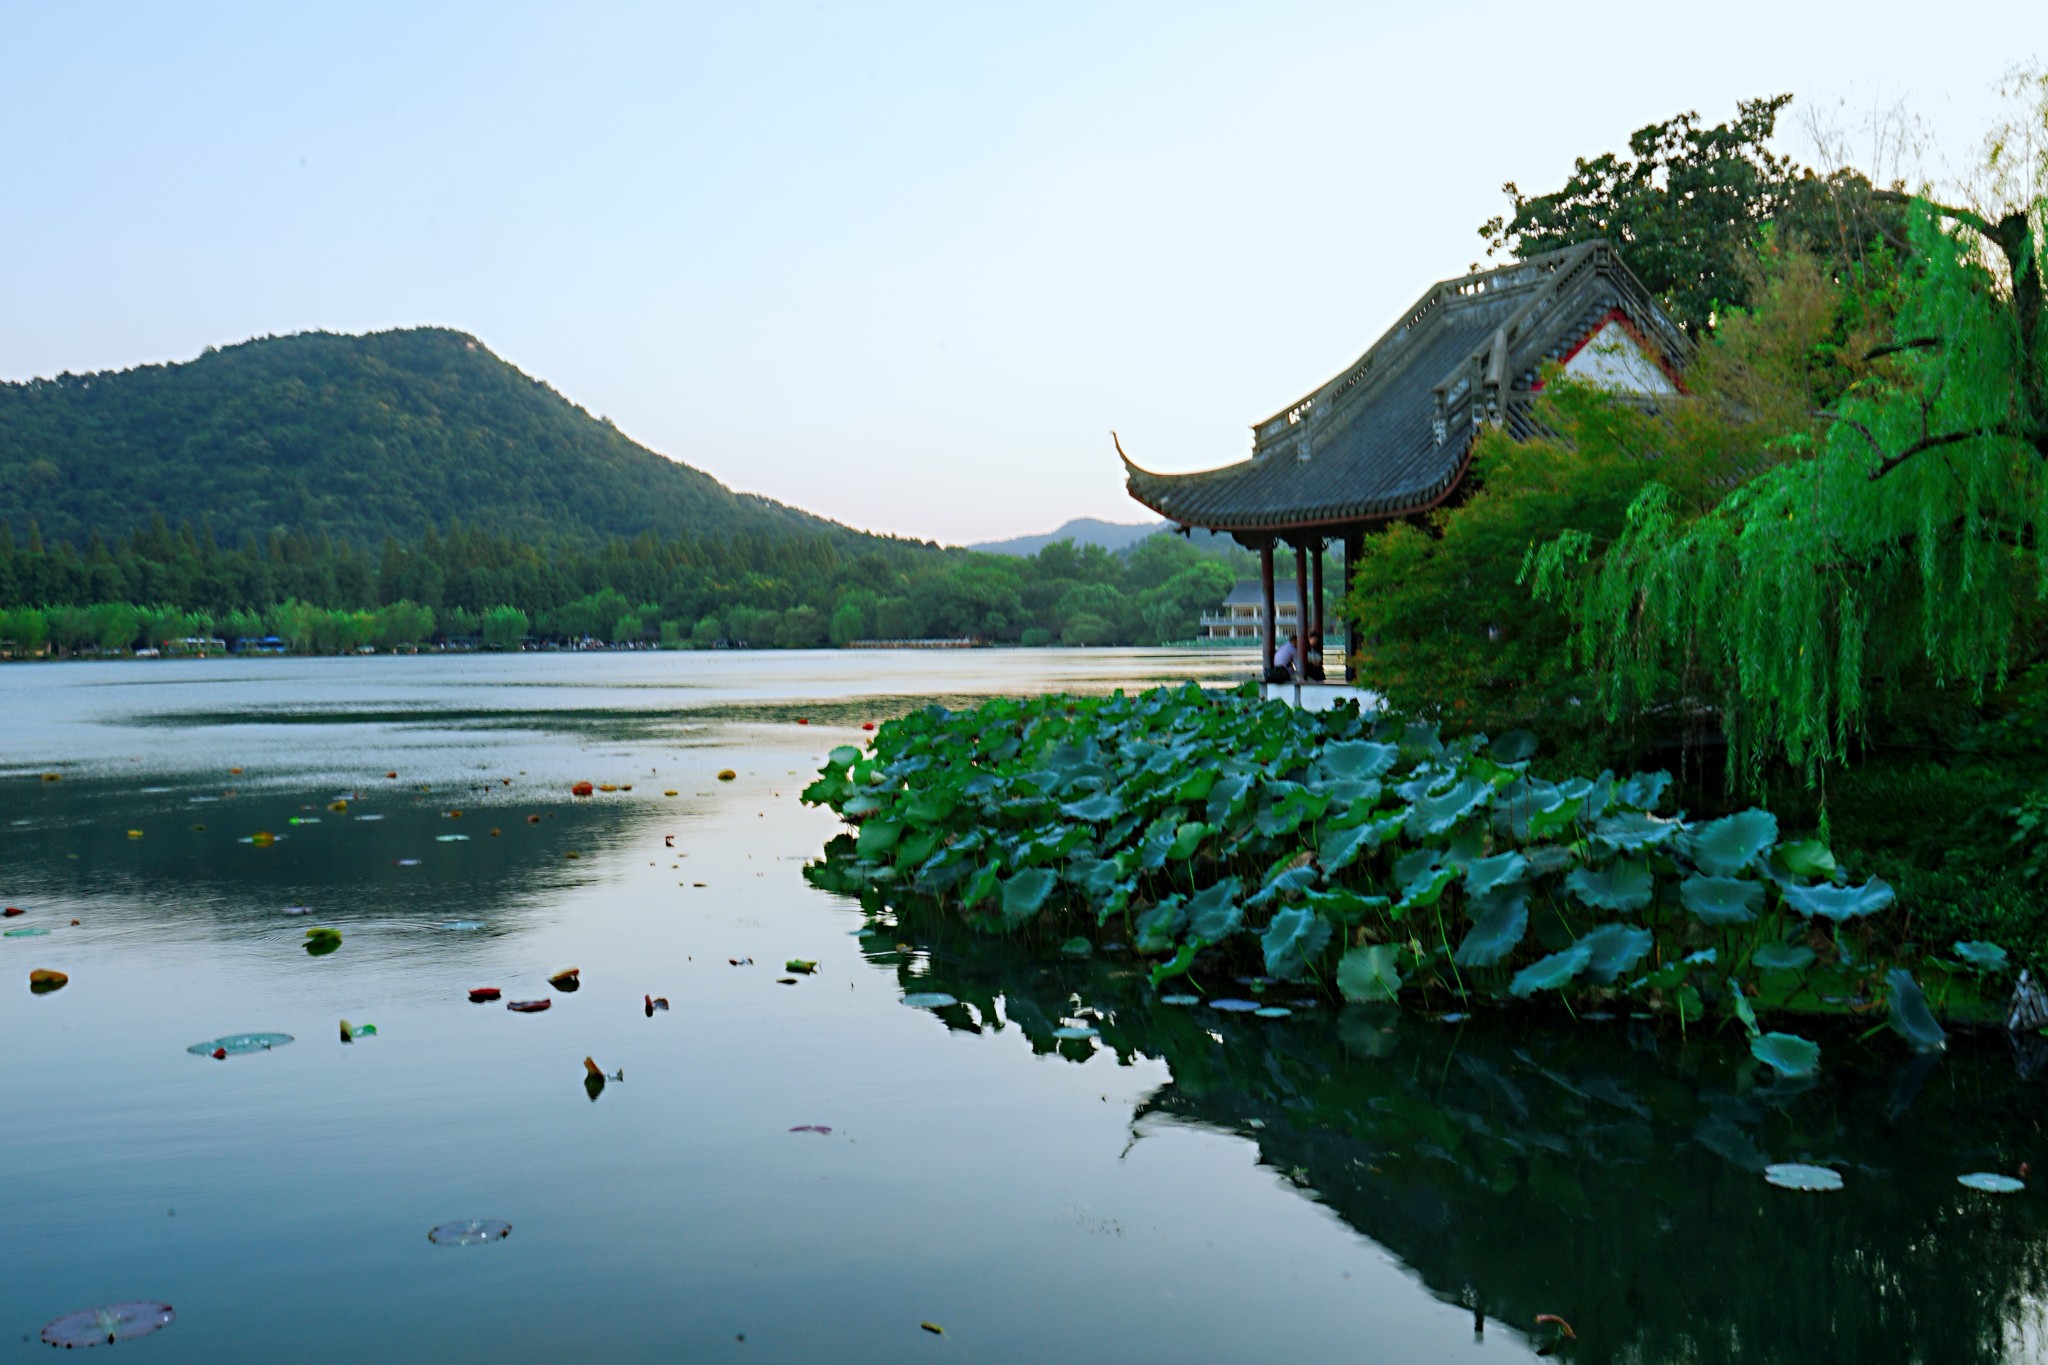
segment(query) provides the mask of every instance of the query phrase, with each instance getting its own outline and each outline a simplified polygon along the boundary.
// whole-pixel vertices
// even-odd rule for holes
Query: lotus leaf
[[[1908,970],[1895,967],[1886,974],[1889,996],[1888,1018],[1892,1028],[1903,1036],[1916,1052],[1933,1052],[1945,1048],[1946,1034],[1934,1017],[1921,990]]]
[[[1767,1182],[1780,1188],[1806,1192],[1829,1192],[1842,1190],[1844,1183],[1840,1173],[1828,1168],[1798,1163],[1778,1163],[1766,1167],[1764,1172]]]
[[[1680,885],[1680,897],[1684,907],[1704,924],[1717,927],[1753,922],[1762,904],[1764,888],[1761,883],[1722,876],[1696,874],[1685,879]]]
[[[1771,812],[1752,808],[1710,822],[1694,830],[1688,842],[1693,863],[1703,872],[1714,877],[1734,877],[1752,867],[1765,850],[1777,840],[1779,823]]]
[[[1584,948],[1589,956],[1583,973],[1588,980],[1598,984],[1610,984],[1647,956],[1655,940],[1648,929],[1612,921],[1582,936],[1577,946]]]
[[[1337,973],[1337,984],[1344,997],[1355,1004],[1395,1000],[1404,981],[1396,965],[1400,948],[1392,944],[1373,944],[1351,948],[1341,959]]]
[[[1785,904],[1807,918],[1819,916],[1839,923],[1873,914],[1891,906],[1895,898],[1892,887],[1882,879],[1874,877],[1863,885],[1855,887],[1821,884],[1810,886],[1788,886],[1781,891]]]
[[[1396,913],[1404,913],[1412,909],[1427,908],[1436,904],[1445,889],[1458,879],[1459,873],[1456,867],[1441,867],[1425,872],[1405,887],[1402,898],[1396,907]]]
[[[1099,1036],[1099,1031],[1092,1027],[1069,1025],[1058,1028],[1053,1031],[1053,1037],[1066,1041],[1074,1041],[1090,1039]]]
[[[1001,912],[1005,926],[1013,930],[1027,922],[1040,911],[1055,883],[1055,874],[1048,868],[1027,868],[1002,881]]]
[[[1260,940],[1267,972],[1282,980],[1296,980],[1328,944],[1332,935],[1331,925],[1306,907],[1293,907],[1277,912]]]
[[[1216,827],[1203,822],[1186,822],[1179,826],[1167,854],[1170,861],[1184,861],[1192,856],[1206,837],[1217,832]]]
[[[902,835],[905,826],[897,821],[869,819],[860,826],[856,844],[858,856],[865,858],[874,858],[891,849]]]
[[[1991,1193],[2006,1194],[2022,1192],[2026,1187],[2024,1180],[2002,1174],[1978,1172],[1965,1174],[1958,1177],[1958,1183],[1969,1189]]]
[[[219,1050],[232,1055],[241,1055],[269,1051],[293,1042],[293,1035],[278,1033],[244,1033],[225,1036],[189,1046],[187,1052],[195,1055],[208,1056]]]
[[[1621,785],[1616,794],[1617,804],[1639,811],[1654,811],[1662,801],[1664,794],[1673,779],[1669,771],[1660,771],[1646,773],[1635,773]]]
[[[1770,1032],[1751,1039],[1750,1050],[1754,1057],[1772,1068],[1776,1073],[1789,1079],[1801,1079],[1817,1073],[1821,1049],[1817,1044],[1797,1035],[1781,1032]]]
[[[1187,930],[1191,934],[1212,943],[1221,942],[1242,928],[1243,913],[1236,901],[1241,886],[1237,878],[1229,877],[1211,885],[1187,900],[1186,907]]]
[[[1107,792],[1098,792],[1085,798],[1064,804],[1060,808],[1062,813],[1072,818],[1093,823],[1102,823],[1112,820],[1123,813],[1123,803]]]
[[[1537,737],[1527,729],[1512,729],[1490,742],[1489,752],[1496,762],[1512,765],[1526,762],[1535,756],[1540,746]]]
[[[1564,889],[1584,903],[1597,909],[1623,913],[1639,911],[1649,905],[1653,889],[1653,877],[1647,865],[1637,860],[1620,859],[1601,869],[1584,866],[1575,869],[1565,878]]]
[[[953,995],[940,992],[916,992],[903,995],[901,1002],[904,1006],[920,1009],[938,1009],[954,1006],[960,1003]]]
[[[1352,779],[1368,779],[1380,777],[1392,767],[1401,755],[1398,745],[1377,743],[1367,740],[1335,741],[1324,744],[1320,762],[1333,777]]]
[[[1407,833],[1414,838],[1429,838],[1441,835],[1486,804],[1494,790],[1491,785],[1474,776],[1465,776],[1439,793],[1424,796],[1415,802],[1406,821]]]
[[[1503,961],[1519,946],[1526,932],[1528,920],[1526,901],[1520,894],[1501,898],[1481,915],[1455,951],[1454,960],[1459,967],[1478,968],[1494,966]]]
[[[1149,983],[1156,989],[1165,981],[1188,972],[1205,944],[1199,939],[1182,944],[1171,959],[1155,965],[1149,973]]]
[[[1524,968],[1511,980],[1510,993],[1519,998],[1526,998],[1538,991],[1559,989],[1574,979],[1590,963],[1592,951],[1583,939],[1568,948],[1551,954]]]
[[[1627,852],[1640,851],[1661,845],[1672,839],[1683,826],[1680,821],[1662,819],[1640,811],[1627,811],[1596,820],[1593,830],[1595,839],[1614,849]]]
[[[846,768],[859,761],[862,755],[859,748],[849,745],[841,745],[832,749],[827,756],[829,765],[838,768]]]
[[[1165,898],[1139,915],[1132,926],[1138,951],[1147,953],[1164,952],[1170,947],[1186,925],[1186,896],[1175,894]]]
[[[1232,998],[1213,999],[1208,1002],[1210,1007],[1224,1012],[1254,1013],[1262,1007],[1257,1001]]]
[[[1074,936],[1061,945],[1061,951],[1063,955],[1073,957],[1086,957],[1092,955],[1094,950],[1093,945],[1085,936]]]
[[[1398,823],[1369,820],[1362,824],[1333,832],[1321,841],[1318,857],[1325,875],[1333,874],[1351,865],[1360,853],[1375,849],[1398,827]]]
[[[1468,895],[1478,897],[1519,882],[1528,874],[1527,859],[1519,852],[1510,852],[1475,860],[1467,866],[1465,874],[1465,888]]]
[[[1750,961],[1759,969],[1769,971],[1803,971],[1817,959],[1814,950],[1804,945],[1777,943],[1769,943],[1757,948]]]
[[[1288,867],[1283,864],[1282,868],[1269,877],[1263,888],[1245,903],[1252,908],[1262,908],[1280,901],[1292,899],[1313,888],[1315,881],[1315,870],[1309,866]]]
[[[1256,1017],[1270,1019],[1288,1017],[1293,1013],[1292,1009],[1281,1006],[1264,1006],[1254,1012]]]
[[[1792,876],[1812,878],[1832,878],[1838,870],[1838,864],[1831,851],[1819,839],[1808,840],[1782,845],[1776,852],[1773,860]]]
[[[1160,1003],[1171,1006],[1182,1007],[1190,1006],[1200,1003],[1200,997],[1192,995],[1180,994],[1164,995],[1159,997]]]
[[[2005,971],[2009,965],[2008,955],[2000,945],[1986,941],[1957,941],[1952,945],[1955,956],[1978,971],[1992,973]]]

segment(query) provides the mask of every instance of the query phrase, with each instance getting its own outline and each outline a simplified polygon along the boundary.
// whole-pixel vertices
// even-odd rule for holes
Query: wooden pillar
[[[1268,536],[1260,544],[1260,562],[1263,606],[1261,683],[1271,671],[1275,651],[1275,598],[1273,540]]]
[[[1310,597],[1313,613],[1312,633],[1327,647],[1327,640],[1324,634],[1325,625],[1324,614],[1324,540],[1318,537],[1312,552],[1312,574],[1310,588]]]
[[[1298,681],[1304,674],[1305,657],[1308,629],[1310,620],[1308,551],[1305,544],[1298,542],[1294,548],[1295,558],[1297,609],[1295,675]]]
[[[1343,595],[1348,599],[1353,588],[1356,569],[1363,556],[1364,532],[1360,527],[1345,531],[1344,540],[1344,561],[1341,581]],[[1344,620],[1345,650],[1345,676],[1347,684],[1355,684],[1357,680],[1353,637],[1355,628],[1352,617],[1346,616]]]

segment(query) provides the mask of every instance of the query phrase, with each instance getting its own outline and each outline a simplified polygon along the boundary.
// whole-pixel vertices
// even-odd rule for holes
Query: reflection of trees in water
[[[2021,1323],[2035,1323],[2048,1274],[2048,1230],[2031,1193],[2004,1199],[1963,1190],[1954,1177],[1968,1170],[2011,1170],[2038,1148],[2040,1108],[2002,1043],[1977,1043],[1887,1072],[1859,1067],[1852,1037],[1831,1040],[1827,1068],[1816,1082],[1786,1086],[1716,1042],[1690,1046],[1623,1020],[1541,1031],[1503,1019],[1449,1026],[1356,1007],[1278,1022],[1159,1004],[1129,958],[1020,964],[997,942],[963,933],[938,942],[911,935],[917,954],[871,953],[896,967],[904,990],[948,992],[963,1003],[939,1014],[955,1029],[1018,1027],[1038,1052],[1085,1058],[1090,1044],[1058,1041],[1051,1031],[1083,1009],[1119,1058],[1161,1057],[1173,1077],[1133,1115],[1140,1141],[1147,1120],[1170,1119],[1226,1130],[1256,1142],[1263,1160],[1411,1266],[1434,1294],[1531,1333],[1537,1313],[1561,1313],[1578,1331],[1569,1359],[1623,1362],[2005,1361]],[[1767,1162],[1805,1159],[1838,1166],[1849,1182],[1841,1195],[1802,1195],[1769,1187],[1759,1173]]]

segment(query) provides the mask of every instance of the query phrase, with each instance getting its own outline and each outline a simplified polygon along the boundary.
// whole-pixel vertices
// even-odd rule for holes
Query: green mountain
[[[421,327],[355,336],[316,332],[254,340],[209,352],[190,362],[0,384],[0,523],[24,530],[32,520],[53,540],[82,544],[96,532],[111,538],[151,522],[209,524],[221,544],[293,530],[367,548],[459,522],[513,537],[585,543],[650,533],[662,538],[817,532],[866,541],[859,533],[766,499],[734,493],[707,474],[648,450],[458,331]]]

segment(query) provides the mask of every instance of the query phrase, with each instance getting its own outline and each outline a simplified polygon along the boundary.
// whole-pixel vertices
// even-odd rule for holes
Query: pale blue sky
[[[1639,126],[1691,107],[1718,121],[1742,97],[1785,91],[1856,114],[1904,96],[1959,164],[1971,160],[2003,70],[2048,46],[2036,3],[1971,5],[1968,24],[1940,25],[1925,4],[1507,5],[1116,4],[344,5],[63,4],[0,2],[0,378],[134,366],[265,333],[439,324],[460,328],[652,447],[727,481],[860,526],[956,542],[1046,529],[1074,514],[1134,521],[1107,432],[1153,468],[1194,469],[1243,457],[1250,424],[1313,387],[1362,350],[1425,285],[1480,258],[1477,224],[1499,210],[1504,179],[1541,190]]]

